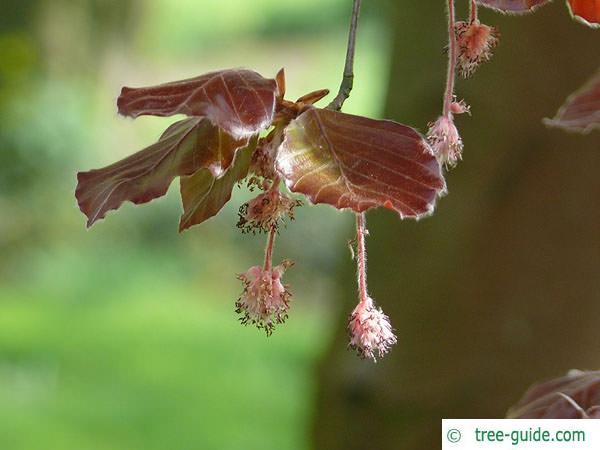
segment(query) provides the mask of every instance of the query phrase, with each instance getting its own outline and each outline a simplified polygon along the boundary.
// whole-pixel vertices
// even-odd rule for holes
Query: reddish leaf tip
[[[284,68],[281,68],[276,75],[275,80],[276,80],[277,88],[277,98],[279,99],[283,99],[285,95],[286,91],[286,87],[285,70]]]

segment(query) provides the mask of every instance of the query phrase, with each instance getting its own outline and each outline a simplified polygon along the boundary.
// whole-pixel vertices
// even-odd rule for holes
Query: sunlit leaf
[[[550,3],[551,0],[477,0],[478,4],[497,10],[506,13],[517,13],[515,14],[531,12],[544,5]]]
[[[142,88],[132,88],[124,87],[118,100],[119,112],[126,116],[137,117],[143,115],[166,116],[177,114],[185,114],[189,116],[207,117],[214,124],[236,137],[248,137],[270,126],[273,119],[278,88],[275,80],[264,78],[256,72],[248,70],[224,70],[203,75],[195,78]]]
[[[311,108],[292,121],[285,131],[285,137],[277,155],[277,166],[291,191],[305,194],[313,203],[327,203],[339,209],[349,208],[357,212],[381,206],[397,211],[401,216],[418,218],[433,211],[436,198],[445,186],[439,165],[425,139],[412,128],[390,121],[381,121],[332,111]]]
[[[568,0],[567,3],[572,16],[587,25],[593,27],[600,27],[600,0]]]
[[[548,125],[562,128],[571,131],[576,131],[586,133],[590,131],[594,128],[600,129],[600,71],[598,71],[584,86],[569,97],[553,119],[546,119],[544,122]]]
[[[180,220],[179,228],[180,232],[190,227],[201,223],[218,213],[230,199],[234,185],[248,174],[252,153],[257,141],[253,140],[248,147],[237,152],[233,165],[221,177],[216,177],[208,170],[202,169],[191,175],[180,179],[180,188],[184,212]]]
[[[76,194],[80,209],[88,218],[88,227],[98,220],[103,218],[109,210],[118,209],[125,200],[137,204],[145,203],[164,195],[175,177],[193,174],[201,168],[206,168],[207,172],[217,175],[224,173],[231,164],[237,149],[247,145],[248,139],[236,140],[211,124],[207,119],[192,118],[174,123],[164,132],[158,142],[135,154],[105,168],[79,173]]]
[[[600,418],[600,371],[585,372],[573,370],[567,376],[535,385],[528,390],[523,397],[508,413],[507,418],[534,419],[563,419]]]

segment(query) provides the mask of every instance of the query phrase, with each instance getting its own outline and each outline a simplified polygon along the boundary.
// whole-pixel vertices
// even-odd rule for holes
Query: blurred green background
[[[348,257],[344,242],[351,237],[351,218],[324,207],[303,209],[278,242],[276,258],[289,257],[298,263],[287,279],[293,285],[294,303],[289,322],[267,339],[261,331],[239,326],[233,307],[242,286],[234,277],[262,259],[263,237],[242,236],[235,227],[237,208],[250,195],[239,189],[222,215],[180,236],[176,234],[180,204],[176,182],[166,197],[137,209],[129,204],[88,231],[74,199],[75,172],[107,165],[155,141],[170,119],[142,118],[134,122],[117,116],[115,101],[122,85],[149,85],[231,67],[250,67],[273,77],[280,67],[286,67],[289,99],[323,87],[337,88],[343,64],[349,9],[346,1],[245,0],[118,0],[39,1],[3,0],[0,21],[0,372],[0,450],[145,449],[308,449],[314,405],[314,365],[330,338],[331,292],[335,283],[329,275],[340,257]],[[349,111],[379,114],[387,75],[387,40],[376,18],[366,13],[361,42],[362,80],[348,106]]]

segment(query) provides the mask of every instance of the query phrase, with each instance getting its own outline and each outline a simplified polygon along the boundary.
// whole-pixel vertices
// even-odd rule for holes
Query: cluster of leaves
[[[119,113],[134,118],[143,115],[168,116],[182,113],[189,117],[170,126],[155,144],[106,168],[79,173],[76,194],[80,209],[88,216],[88,227],[127,200],[137,204],[148,202],[165,194],[175,177],[180,177],[184,213],[180,221],[180,230],[184,230],[215,215],[230,198],[234,184],[247,178],[260,187],[268,188],[282,180],[291,191],[303,194],[313,203],[325,203],[340,209],[348,208],[358,212],[381,206],[394,210],[402,217],[419,217],[431,213],[436,199],[445,186],[439,166],[426,140],[415,129],[390,121],[376,120],[315,107],[311,105],[327,92],[318,91],[293,102],[284,99],[285,87],[283,71],[274,79],[268,79],[251,70],[225,70],[186,80],[140,89],[124,88],[118,100]],[[269,129],[267,136],[259,137],[260,132]]]
[[[135,118],[141,115],[167,116],[184,113],[188,117],[171,125],[156,143],[123,160],[104,168],[79,173],[76,195],[81,211],[88,217],[88,227],[128,200],[139,205],[164,195],[175,178],[179,177],[183,211],[179,225],[180,232],[203,222],[218,213],[230,199],[235,185],[244,182],[252,189],[261,191],[255,198],[241,206],[238,227],[245,233],[268,233],[264,265],[252,267],[239,277],[244,289],[235,305],[243,324],[253,324],[270,334],[275,325],[286,320],[291,295],[287,285],[281,283],[282,274],[293,264],[286,260],[276,267],[272,263],[273,243],[280,224],[301,203],[283,192],[283,183],[293,193],[301,194],[313,204],[322,203],[360,213],[372,208],[385,207],[404,217],[418,218],[432,213],[436,200],[446,187],[441,168],[426,139],[414,129],[392,121],[376,120],[315,107],[315,103],[329,93],[325,90],[312,92],[293,102],[285,99],[285,77],[282,69],[273,80],[249,70],[223,70],[194,78],[145,88],[124,88],[118,100],[119,113]],[[370,342],[378,342],[367,333]]]
[[[442,115],[431,125],[426,138],[413,128],[392,121],[372,119],[340,112],[342,102],[334,101],[327,109],[313,106],[329,93],[326,89],[312,92],[294,101],[285,100],[285,78],[283,69],[272,79],[250,70],[221,70],[190,79],[142,88],[123,88],[118,100],[118,110],[122,115],[134,118],[143,115],[163,116],[182,115],[188,116],[168,127],[156,143],[108,167],[79,173],[76,194],[80,209],[88,218],[88,227],[127,201],[140,204],[165,195],[172,181],[179,176],[183,211],[179,225],[180,232],[203,222],[217,214],[230,199],[236,184],[245,183],[252,189],[261,191],[255,198],[241,206],[238,227],[244,232],[268,234],[264,265],[253,267],[239,277],[245,289],[235,305],[243,323],[253,323],[270,334],[275,324],[283,322],[287,316],[291,294],[280,278],[293,263],[286,261],[274,268],[272,261],[274,238],[285,217],[293,218],[294,210],[302,202],[287,195],[283,186],[314,204],[322,203],[357,214],[358,277],[360,302],[350,319],[351,344],[364,356],[384,355],[396,340],[387,316],[375,306],[367,291],[364,211],[382,206],[395,212],[402,218],[420,218],[432,213],[437,199],[447,189],[441,165],[453,166],[461,158],[463,144],[453,120],[453,114],[469,113],[469,106],[454,98],[454,78],[457,72],[466,78],[472,75],[478,66],[489,59],[499,37],[495,28],[480,23],[477,16],[478,5],[509,13],[526,13],[546,4],[551,0],[470,0],[471,12],[469,21],[455,22],[454,1],[449,0],[449,74]],[[586,131],[600,123],[600,73],[581,91],[573,95],[549,124]],[[600,25],[600,0],[568,0],[572,14],[588,25]],[[347,65],[351,69],[360,0],[355,0]],[[343,84],[339,96],[352,88]]]

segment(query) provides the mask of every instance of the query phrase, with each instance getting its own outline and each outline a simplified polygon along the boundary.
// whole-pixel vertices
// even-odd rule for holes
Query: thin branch
[[[346,99],[349,97],[353,87],[354,75],[354,60],[358,22],[362,0],[354,0],[350,27],[345,64],[342,81],[337,95],[327,107],[328,109],[340,111]]]
[[[443,114],[446,118],[451,116],[451,106],[454,96],[454,89],[456,72],[457,54],[457,42],[455,28],[455,9],[454,0],[448,0],[448,32],[449,36],[448,59],[448,67],[446,88],[443,107]]]

